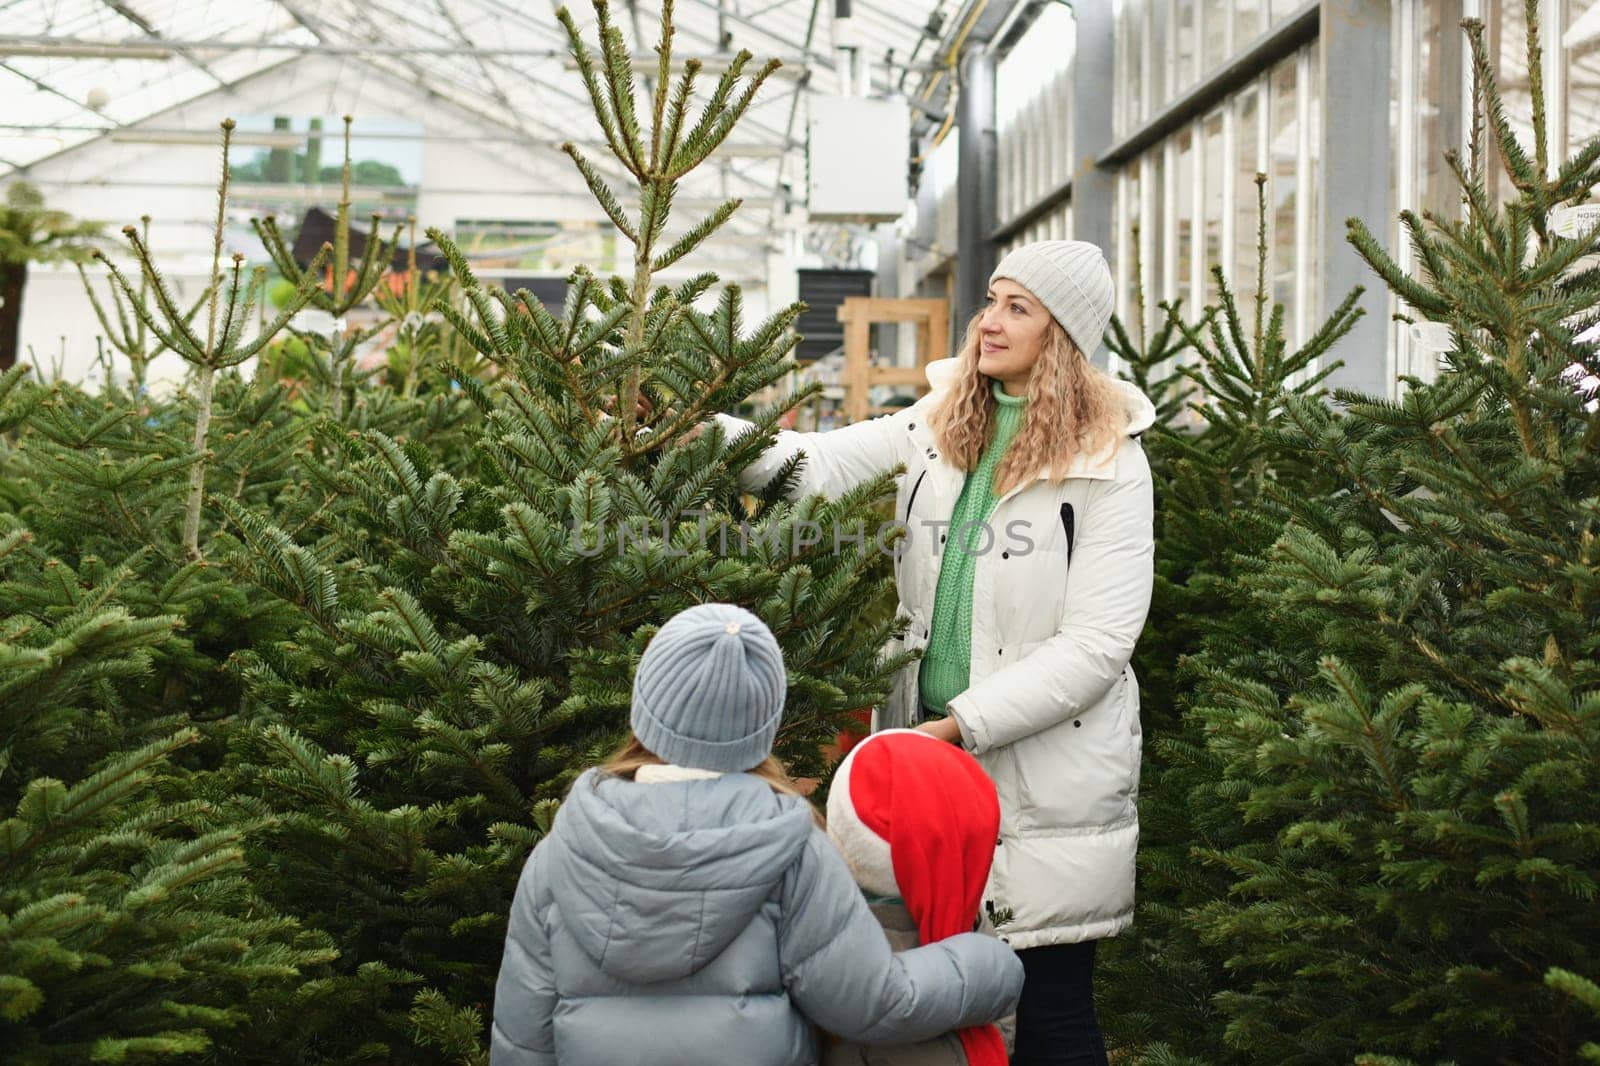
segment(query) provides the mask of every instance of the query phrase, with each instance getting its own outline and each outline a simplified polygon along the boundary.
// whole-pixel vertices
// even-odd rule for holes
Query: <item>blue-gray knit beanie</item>
[[[672,617],[648,643],[635,674],[630,722],[635,735],[649,751],[671,764],[733,773],[750,769],[768,757],[785,706],[786,674],[780,648],[767,626],[750,611],[730,604],[710,603],[689,608]]]

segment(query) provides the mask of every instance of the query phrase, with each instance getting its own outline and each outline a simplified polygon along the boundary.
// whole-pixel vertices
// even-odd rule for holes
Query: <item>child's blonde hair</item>
[[[635,734],[630,733],[627,739],[599,768],[603,773],[632,781],[639,768],[649,765],[666,765],[665,761],[645,747]],[[825,825],[822,813],[794,781],[776,757],[770,755],[760,763],[744,772],[760,778],[775,792],[794,796],[806,800],[818,825]]]

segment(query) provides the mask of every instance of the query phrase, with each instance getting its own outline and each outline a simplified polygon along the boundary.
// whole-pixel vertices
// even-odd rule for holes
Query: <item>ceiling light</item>
[[[142,42],[111,42],[53,41],[41,39],[0,39],[0,55],[16,57],[134,59],[167,60],[174,56],[172,48],[161,44]]]
[[[109,139],[116,142],[173,145],[196,145],[215,146],[220,144],[221,133],[215,130],[145,129],[132,127],[110,131]],[[231,136],[231,143],[235,145],[265,147],[279,149],[299,149],[305,146],[308,136],[307,132],[281,131],[236,131]]]

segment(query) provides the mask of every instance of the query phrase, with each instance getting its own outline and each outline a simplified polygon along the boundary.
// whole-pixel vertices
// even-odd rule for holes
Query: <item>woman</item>
[[[1148,610],[1153,578],[1152,489],[1148,464],[1135,437],[1154,421],[1154,408],[1138,390],[1095,370],[1089,361],[1109,321],[1115,290],[1102,252],[1084,241],[1032,243],[1007,255],[993,273],[986,308],[972,321],[959,357],[929,365],[932,392],[904,411],[823,434],[780,433],[777,443],[740,474],[746,487],[764,486],[797,451],[807,456],[791,496],[839,494],[875,474],[905,464],[895,515],[909,530],[895,563],[901,613],[911,618],[902,648],[925,653],[899,676],[874,728],[914,726],[973,752],[996,784],[1003,816],[984,905],[1026,965],[1014,1063],[1027,1065],[1106,1062],[1090,993],[1095,942],[1124,930],[1132,921],[1140,741],[1137,686],[1128,663]],[[749,424],[719,415],[732,434]]]

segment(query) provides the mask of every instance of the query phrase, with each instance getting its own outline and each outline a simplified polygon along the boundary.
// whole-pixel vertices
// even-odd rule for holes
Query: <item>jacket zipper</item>
[[[1066,538],[1066,561],[1070,566],[1075,529],[1075,515],[1073,505],[1065,502],[1060,505],[1060,517]]]

